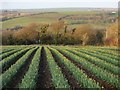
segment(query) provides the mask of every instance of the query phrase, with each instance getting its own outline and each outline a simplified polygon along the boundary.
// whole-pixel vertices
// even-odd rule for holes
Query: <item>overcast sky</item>
[[[99,8],[117,8],[118,6],[118,1],[120,0],[81,0],[83,1],[79,0],[2,0],[1,2],[0,0],[2,7],[0,8],[5,9],[35,9],[39,8],[37,9],[42,8],[65,8],[69,7],[67,8],[72,7],[84,7]]]

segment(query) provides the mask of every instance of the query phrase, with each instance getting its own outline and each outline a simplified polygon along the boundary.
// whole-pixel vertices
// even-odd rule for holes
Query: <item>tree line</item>
[[[92,25],[88,24],[82,24],[75,28],[71,28],[62,20],[60,20],[50,24],[34,23],[30,24],[25,27],[21,29],[16,31],[17,30],[3,30],[2,33],[2,44],[5,45],[19,45],[26,44],[24,45],[35,44],[46,44],[51,45],[49,44],[62,45],[78,45],[76,44],[83,45],[115,45],[115,47],[118,43],[118,36],[117,38],[118,31],[118,27],[117,23],[118,22],[114,23],[105,29],[94,28]]]

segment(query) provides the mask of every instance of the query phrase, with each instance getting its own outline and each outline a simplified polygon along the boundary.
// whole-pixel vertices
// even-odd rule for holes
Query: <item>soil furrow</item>
[[[52,79],[51,72],[50,72],[48,64],[46,58],[47,60],[46,55],[46,53],[44,49],[44,47],[42,47],[41,52],[41,54],[40,61],[38,74],[39,74],[37,82],[37,88],[53,88]]]
[[[2,61],[4,59],[17,52],[19,52],[19,50],[14,52],[13,52],[6,56],[2,57]]]
[[[15,50],[16,49],[11,49],[3,51],[0,53],[0,55],[5,53],[8,52]]]
[[[120,75],[112,71],[101,66],[92,61],[88,60],[88,61],[96,66],[101,68],[104,69],[110,73],[112,73],[114,75],[118,76]],[[65,49],[68,51],[75,54],[75,55],[79,56],[79,54],[69,51],[71,50]],[[92,57],[94,57],[93,55]],[[84,56],[83,58],[85,58]],[[95,58],[97,58],[96,56]]]
[[[7,65],[3,68],[2,69],[2,73],[3,73],[11,67],[11,65],[15,64],[15,62],[21,58],[27,51],[30,51],[28,50],[18,55],[15,59],[15,60],[12,61]]]
[[[59,50],[57,48],[57,50],[69,60],[74,64],[80,69],[84,71],[83,72],[87,75],[89,76],[87,77],[94,79],[97,83],[98,81],[101,87],[103,86],[105,89],[117,90],[117,88],[110,84],[105,81],[102,80],[96,76],[90,71],[83,66],[83,65],[79,63],[74,60],[73,60],[69,57],[63,53]]]
[[[52,55],[54,58],[54,59],[57,64],[61,69],[63,74],[68,81],[68,82],[72,89],[73,88],[78,88],[81,89],[79,88],[83,89],[82,88],[81,86],[78,82],[70,72],[64,65],[64,63],[63,65],[60,61],[52,51],[50,50],[52,54]]]
[[[29,68],[29,66],[34,56],[36,51],[36,50],[39,48],[35,49],[27,59],[25,63],[20,69],[21,70],[17,71],[17,73],[11,81],[8,86],[8,88],[18,88],[18,84],[22,81],[22,79],[28,70]]]

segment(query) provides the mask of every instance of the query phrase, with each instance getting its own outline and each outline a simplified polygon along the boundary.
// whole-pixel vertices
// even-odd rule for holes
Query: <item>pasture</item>
[[[21,17],[15,18],[1,22],[2,24],[2,29],[5,29],[14,27],[18,25],[25,26],[31,23],[45,23],[50,24],[57,21],[59,18],[63,18],[61,19],[65,20],[66,24],[67,24],[72,27],[77,26],[81,24],[93,24],[95,26],[104,26],[104,27],[110,23],[111,19],[116,17],[118,16],[109,15],[110,12],[109,12],[105,14],[102,14],[105,12],[99,11],[89,11],[85,10],[87,11],[62,11],[58,12],[60,11],[56,12],[58,11],[54,12],[38,13],[37,14],[29,15]]]

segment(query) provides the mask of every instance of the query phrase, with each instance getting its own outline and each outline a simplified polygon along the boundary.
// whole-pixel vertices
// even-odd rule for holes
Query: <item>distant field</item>
[[[4,29],[13,27],[17,25],[22,25],[23,26],[27,25],[31,23],[50,23],[56,21],[54,19],[42,18],[36,18],[29,16],[27,17],[22,17],[9,20],[3,22],[2,25],[3,25],[2,28]]]
[[[40,12],[40,14],[28,16],[18,18],[12,19],[2,22],[2,28],[4,29],[13,27],[17,25],[22,25],[23,26],[27,25],[31,23],[51,23],[57,21],[59,17],[63,16],[62,15],[58,13],[54,13],[42,14]]]
[[[69,11],[67,12],[66,10],[66,12],[62,12],[63,14],[67,14],[71,15],[72,13],[72,15],[77,14],[83,14],[81,15],[88,14],[99,14],[99,12],[97,11],[71,11],[73,12]]]
[[[7,20],[2,22],[2,29],[10,28],[16,26],[16,25],[20,25],[25,26],[31,23],[49,23],[49,24],[58,20],[59,18],[64,17],[66,18],[62,18],[66,21],[67,24],[68,22],[69,26],[77,26],[82,23],[88,23],[93,24],[90,22],[89,21],[91,20],[86,20],[90,18],[88,17],[92,15],[99,16],[100,14],[100,12],[96,11],[77,11],[79,12],[75,11],[65,11],[67,12],[62,12],[46,13],[41,13],[36,15],[26,16],[18,18]],[[102,21],[98,21],[100,20],[99,18],[97,22],[99,23],[94,22],[96,23],[92,23],[95,25],[93,26],[104,26],[107,24],[100,22]],[[98,19],[96,19],[94,20],[93,18],[92,22],[96,20]],[[74,19],[75,18],[77,19]],[[84,19],[81,19],[82,18]]]
[[[0,60],[0,66],[2,67],[2,71],[0,77],[1,78],[2,76],[2,88],[10,88],[8,87],[16,88],[14,87],[21,88],[27,88],[31,89],[36,88],[51,88],[49,87],[58,88],[70,88],[74,87],[79,88],[99,88],[104,89],[102,88],[108,89],[109,88],[116,90],[116,88],[120,88],[120,84],[118,80],[120,73],[120,67],[118,64],[119,60],[118,51],[117,47],[101,47],[85,46],[87,47],[79,46],[44,46],[32,45],[30,46],[3,46],[3,50],[1,54],[0,52],[0,58],[1,56],[2,60]]]

